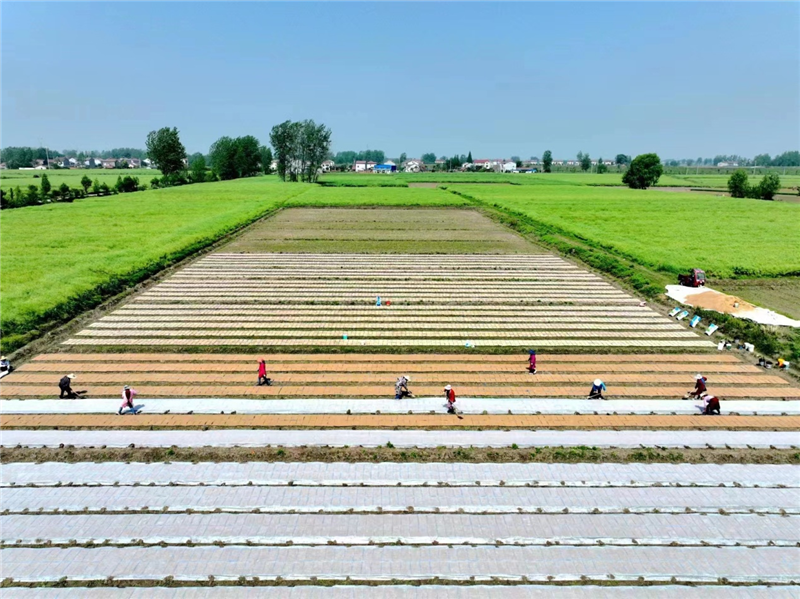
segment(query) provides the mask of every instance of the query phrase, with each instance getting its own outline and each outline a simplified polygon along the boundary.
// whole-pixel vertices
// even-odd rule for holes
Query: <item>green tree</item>
[[[404,151],[403,153],[401,153],[398,159],[398,169],[407,159],[407,155]]]
[[[95,194],[99,194],[101,190],[101,188],[99,180],[96,177],[92,183],[92,192]]]
[[[234,142],[235,148],[235,154],[234,161],[237,178],[255,176],[260,170],[260,161],[261,157],[259,140],[251,135],[235,138]]]
[[[206,164],[205,159],[201,154],[195,156],[190,163],[190,174],[191,180],[195,183],[200,183],[206,181]]]
[[[71,199],[71,191],[67,183],[62,183],[58,189],[58,194],[61,200],[67,200]]]
[[[597,163],[597,173],[600,174],[607,172],[608,168],[608,167],[604,162],[602,158],[603,157],[599,157]]]
[[[771,165],[772,160],[769,154],[760,154],[755,156],[754,161],[754,165],[760,167],[766,167]]]
[[[630,157],[624,154],[618,154],[615,159],[615,163],[619,166],[622,166],[630,163],[631,161]]]
[[[549,173],[551,172],[553,160],[552,157],[552,153],[550,150],[546,150],[543,155],[543,166],[544,172]]]
[[[156,131],[151,131],[146,138],[147,153],[150,159],[154,162],[156,167],[166,176],[182,171],[185,167],[183,161],[186,157],[186,150],[180,140],[177,128],[165,127]]]
[[[46,174],[42,174],[40,185],[41,194],[42,198],[46,198],[50,193],[51,189],[51,185],[48,178]]]
[[[584,172],[589,170],[592,165],[591,159],[588,153],[582,155],[579,159],[581,168]]]
[[[773,200],[775,195],[780,189],[781,185],[779,176],[775,173],[767,173],[762,179],[758,186],[757,186],[760,197],[766,200]]]
[[[469,151],[467,156],[466,161],[467,163],[472,164],[473,162],[471,151]]]
[[[224,180],[236,179],[238,175],[236,167],[236,153],[237,147],[234,139],[224,136],[214,142],[209,149],[209,157],[212,170],[219,179]]]
[[[84,193],[87,193],[89,189],[92,185],[92,181],[87,175],[83,175],[80,182],[84,190]]]
[[[728,190],[733,198],[743,198],[747,196],[749,187],[748,176],[744,169],[737,169],[730,177],[727,183]]]
[[[422,162],[425,164],[434,164],[436,161],[436,157],[435,153],[424,153],[421,158]]]
[[[271,167],[273,160],[273,156],[271,148],[267,146],[261,146],[260,151],[260,161],[263,172],[268,175],[271,174]]]
[[[297,143],[300,172],[300,179],[305,182],[316,183],[323,163],[326,159],[330,151],[331,137],[331,131],[323,124],[318,125],[312,120],[302,121],[299,131],[299,138]]]
[[[630,166],[624,175],[622,181],[631,188],[636,189],[645,189],[655,184],[663,173],[663,167],[660,159],[657,154],[653,153],[639,155],[631,161]]]
[[[323,124],[316,124],[312,119],[301,122],[286,121],[273,127],[270,136],[270,141],[275,152],[278,174],[283,181],[293,181],[316,182],[323,163],[330,153],[331,131]],[[383,151],[373,151],[373,160],[378,157],[382,160],[384,155]],[[366,160],[371,158],[362,158]]]
[[[776,156],[772,161],[772,166],[780,166],[793,167],[800,166],[800,152],[796,151],[788,151]]]

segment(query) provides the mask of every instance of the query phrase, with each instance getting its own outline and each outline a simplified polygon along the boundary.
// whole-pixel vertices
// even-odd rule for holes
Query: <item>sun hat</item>
[[[6,358],[6,356],[0,356],[0,360],[5,360]]]
[[[124,385],[124,390],[126,390],[130,389],[130,386],[128,385]]]
[[[531,355],[535,355],[536,353],[536,351],[534,350],[529,350],[529,354]]]
[[[602,380],[600,379],[595,379],[593,384],[596,386],[599,386],[603,384]]]
[[[411,381],[411,377],[407,375],[404,375],[404,378],[407,379],[405,380],[409,382]]]
[[[701,380],[703,377],[700,373],[696,374],[695,379],[697,380]]]
[[[68,378],[72,379],[76,378],[76,375],[74,374],[67,374]]]
[[[448,391],[451,390],[451,385],[447,385],[443,388]]]

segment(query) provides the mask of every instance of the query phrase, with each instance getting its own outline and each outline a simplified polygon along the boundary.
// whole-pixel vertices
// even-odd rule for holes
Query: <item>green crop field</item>
[[[141,183],[149,183],[152,178],[161,176],[160,171],[152,169],[59,169],[46,171],[40,170],[6,170],[0,171],[0,187],[4,190],[19,187],[24,191],[30,185],[41,186],[41,174],[46,174],[53,188],[59,187],[64,182],[72,188],[81,188],[80,181],[85,174],[93,181],[97,178],[100,183],[104,182],[112,187],[119,176],[128,175],[138,177]]]
[[[786,203],[712,196],[707,194],[679,193],[567,185],[559,186],[510,186],[452,185],[451,189],[491,204],[518,212],[595,245],[610,249],[648,267],[675,273],[694,267],[703,268],[714,277],[745,275],[768,277],[800,272],[800,205]]]
[[[719,174],[719,175],[712,174],[706,175],[701,174],[696,175],[691,174],[685,175],[676,175],[670,176],[670,179],[675,179],[681,181],[681,185],[693,187],[703,187],[727,189],[727,183],[730,175]],[[800,185],[800,176],[796,175],[782,175],[778,173],[781,183],[781,188],[787,190],[793,187]],[[759,182],[764,175],[760,173],[753,175],[748,170],[751,184]]]
[[[120,276],[129,281],[119,291],[141,279],[141,273],[155,272],[164,264],[216,239],[233,229],[258,217],[289,198],[308,190],[310,186],[301,184],[283,185],[271,176],[227,182],[211,183],[97,198],[3,211],[0,215],[2,270],[0,289],[4,345],[8,340],[4,336],[27,332],[43,321],[74,313],[83,305],[90,308],[97,286],[110,285]]]
[[[356,173],[330,173],[323,175],[320,179],[320,183],[324,185],[335,186],[358,187],[407,187],[407,182],[399,178],[397,174],[390,175],[386,174]]]

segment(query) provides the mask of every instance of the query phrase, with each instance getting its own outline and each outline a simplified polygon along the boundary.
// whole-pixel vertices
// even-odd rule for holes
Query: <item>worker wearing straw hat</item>
[[[603,392],[607,390],[605,385],[603,381],[599,378],[594,380],[588,399],[604,399]]]

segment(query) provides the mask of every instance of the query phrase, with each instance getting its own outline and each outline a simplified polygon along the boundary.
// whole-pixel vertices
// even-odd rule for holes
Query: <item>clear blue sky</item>
[[[332,127],[335,150],[384,149],[389,156],[472,152],[474,157],[540,156],[549,147],[556,157],[572,157],[580,150],[605,157],[654,151],[669,158],[782,152],[800,146],[800,3],[428,3],[391,4],[165,3],[3,3],[2,10],[2,144],[102,150],[123,146],[143,147],[148,130],[176,125],[189,152],[204,151],[218,136],[253,134],[266,143],[271,126],[284,120],[311,118]]]

